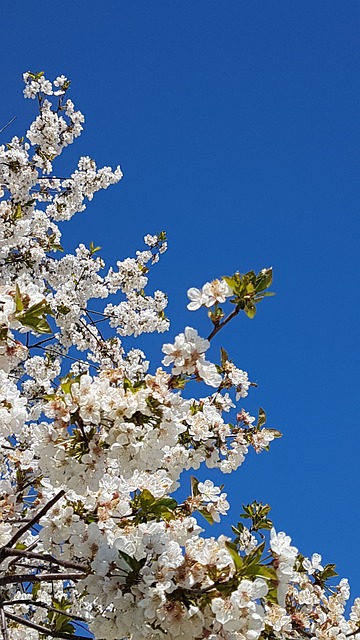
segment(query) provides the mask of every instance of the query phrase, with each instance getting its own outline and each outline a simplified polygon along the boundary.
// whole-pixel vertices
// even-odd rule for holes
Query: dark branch
[[[3,606],[1,606],[0,611],[1,631],[3,640],[9,640],[9,634],[7,626],[6,616],[4,611]]]
[[[27,547],[26,551],[29,552],[33,550],[37,546],[38,542],[38,540],[35,540],[34,542]],[[8,563],[8,568],[15,564],[19,563],[16,557]],[[31,521],[29,520],[31,519],[27,520],[25,521]]]
[[[12,556],[16,556],[26,558],[38,559],[51,564],[56,564],[65,568],[70,568],[81,571],[86,572],[88,568],[84,565],[77,563],[60,559],[55,557],[50,554],[44,553],[45,554],[33,552],[27,550],[11,549],[7,547],[3,548],[4,557]]]
[[[54,631],[48,628],[38,624],[29,621],[19,617],[12,614],[7,613],[6,616],[11,620],[19,624],[36,630],[45,635],[66,640],[89,640],[89,636],[83,636],[62,632]]]
[[[86,622],[85,618],[81,617],[58,608],[53,607],[43,602],[37,600],[21,599],[16,599],[18,600],[6,601],[2,602],[3,606],[12,606],[20,604],[29,605],[36,607],[44,608],[52,612],[59,613],[74,620],[77,620],[82,622]]]
[[[212,331],[207,338],[208,341],[211,341],[214,336],[226,325],[235,317],[239,314],[240,310],[241,310],[240,307],[236,306],[234,310],[230,313],[228,317],[220,323],[214,327]]]
[[[72,573],[65,573],[56,572],[52,573],[42,574],[25,573],[15,574],[7,576],[0,578],[0,587],[7,584],[26,583],[48,582],[57,581],[66,581],[70,580],[75,581],[84,576],[84,572]]]
[[[0,561],[4,556],[4,549],[11,547],[22,537],[22,535],[32,528],[54,505],[59,499],[65,495],[65,491],[61,490],[58,494],[53,497],[35,516],[22,527],[18,530],[10,540],[6,546],[0,549]]]

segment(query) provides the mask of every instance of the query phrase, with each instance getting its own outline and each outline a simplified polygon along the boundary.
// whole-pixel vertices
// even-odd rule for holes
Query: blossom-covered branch
[[[319,553],[304,558],[285,533],[277,532],[269,516],[270,506],[256,502],[246,505],[232,536],[207,537],[200,524],[219,522],[229,509],[227,494],[210,477],[201,481],[194,475],[200,467],[232,474],[242,465],[250,448],[260,453],[282,434],[267,425],[266,413],[261,407],[254,417],[242,405],[253,385],[247,372],[235,365],[227,351],[219,345],[219,358],[214,357],[215,339],[242,312],[252,319],[260,302],[271,294],[272,268],[224,276],[188,291],[190,312],[205,309],[211,323],[207,340],[191,325],[162,344],[163,364],[155,370],[135,343],[136,336],[169,330],[166,293],[147,289],[150,271],[168,248],[165,232],[144,236],[145,248],[107,268],[97,245],[79,245],[72,254],[63,254],[59,224],[84,211],[95,193],[121,181],[121,169],[99,168],[90,156],[82,157],[67,177],[57,177],[53,167],[56,159],[82,132],[84,118],[68,97],[71,82],[63,75],[51,82],[41,73],[24,73],[25,97],[34,100],[39,110],[24,138],[15,137],[0,148],[0,512],[0,628],[3,640],[54,638],[78,638],[78,623],[84,621],[97,640],[182,640],[296,640],[300,638],[331,640],[360,635],[360,599],[356,599],[348,619],[343,612],[350,593],[346,579],[334,586],[335,565],[323,565]],[[181,481],[189,484],[188,496],[179,503],[175,496]]]

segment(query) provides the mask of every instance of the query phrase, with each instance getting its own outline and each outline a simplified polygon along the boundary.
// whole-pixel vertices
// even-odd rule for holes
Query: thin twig
[[[4,610],[2,604],[1,605],[0,612],[1,628],[2,636],[3,640],[9,640],[9,635],[8,631],[6,618]]]
[[[17,570],[24,569],[29,570],[33,569],[39,571],[43,571],[47,569],[47,567],[43,564],[33,564],[25,563],[20,559],[15,558],[15,561],[13,561],[11,566],[13,566],[17,568]]]
[[[13,621],[24,626],[34,629],[45,635],[66,640],[89,640],[89,636],[83,636],[62,632],[54,631],[48,628],[38,624],[29,621],[19,617],[12,614],[6,613],[7,617]]]
[[[83,571],[87,571],[87,567],[78,563],[73,562],[59,559],[55,557],[50,554],[44,553],[45,554],[40,553],[32,552],[28,550],[12,549],[5,546],[4,551],[5,557],[12,556],[16,556],[26,558],[38,559],[51,564],[56,564],[65,568],[70,568],[79,570]]]
[[[41,349],[46,352],[52,353],[60,357],[71,360],[72,361],[85,364],[89,364],[86,360],[84,360],[67,355],[55,350],[52,346],[48,347],[40,346],[36,346],[36,348]],[[90,363],[90,365],[89,366],[94,368],[97,370],[100,368],[98,367],[92,363]],[[34,345],[30,345],[29,349],[30,348],[33,348]]]
[[[78,322],[89,332],[92,338],[96,340],[100,347],[103,347],[103,344],[99,337],[92,332],[90,327],[86,322],[81,319],[83,318],[79,318]],[[98,331],[96,327],[95,326],[95,330]]]
[[[6,546],[0,549],[0,559],[4,558],[4,549],[11,547],[22,537],[22,535],[32,528],[32,526],[38,522],[54,505],[57,501],[65,495],[65,491],[62,490],[52,498],[35,516],[15,533]]]
[[[56,613],[60,613],[65,616],[72,618],[74,620],[78,620],[84,622],[86,622],[85,618],[65,611],[61,609],[51,606],[41,601],[36,600],[24,599],[19,599],[15,600],[3,601],[3,606],[12,606],[22,604],[40,607]]]
[[[31,345],[26,345],[30,348],[38,348],[43,344],[49,341],[54,339],[54,337],[53,335],[49,337],[41,340],[37,342],[36,343]]]
[[[85,575],[84,572],[72,573],[66,573],[54,572],[56,573],[40,574],[35,574],[31,573],[25,574],[15,574],[7,576],[0,578],[0,585],[12,584],[21,583],[32,583],[45,582],[60,581],[77,580]]]
[[[96,322],[92,319],[90,313],[86,310],[85,312],[91,323],[99,333],[100,337],[101,338],[104,343],[105,341],[105,340],[100,331],[96,326]]]
[[[240,307],[236,306],[235,308],[224,321],[215,326],[212,331],[207,338],[208,341],[211,341],[212,338],[226,325],[235,317],[239,314],[240,310],[241,310]]]
[[[17,116],[14,116],[9,122],[0,129],[0,134],[8,127],[17,119]]]
[[[29,552],[33,550],[37,546],[38,542],[37,538],[33,543],[28,546],[26,550]],[[8,568],[18,563],[16,556],[15,558],[8,563]],[[30,519],[28,520],[26,520],[26,522],[30,521]]]

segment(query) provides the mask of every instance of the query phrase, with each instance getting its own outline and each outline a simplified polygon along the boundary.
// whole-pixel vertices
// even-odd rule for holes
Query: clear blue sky
[[[356,0],[129,0],[64,2],[59,3],[7,2],[2,9],[2,33],[0,126],[15,115],[19,117],[6,136],[24,133],[35,111],[35,103],[21,100],[23,70],[44,70],[49,79],[63,73],[73,81],[71,97],[86,116],[86,132],[61,159],[60,167],[70,172],[78,156],[90,154],[100,164],[121,164],[125,177],[121,184],[101,194],[66,229],[65,245],[70,250],[80,241],[99,243],[107,260],[126,257],[141,247],[143,234],[167,229],[170,249],[154,270],[150,286],[170,292],[171,337],[188,324],[207,330],[205,315],[186,311],[186,290],[219,275],[274,265],[276,297],[264,302],[253,322],[244,317],[219,336],[216,347],[224,346],[259,385],[245,406],[254,411],[260,403],[268,412],[269,425],[283,430],[284,438],[273,445],[269,454],[251,455],[237,475],[224,477],[233,504],[232,517],[234,522],[242,503],[256,499],[271,503],[277,528],[285,530],[304,554],[321,553],[325,562],[336,562],[340,575],[350,577],[353,596],[360,595],[359,559],[351,550],[359,538],[359,470],[360,424],[358,406],[359,368],[359,296],[358,292],[360,103],[359,62],[360,3]],[[165,337],[152,340],[158,348]]]

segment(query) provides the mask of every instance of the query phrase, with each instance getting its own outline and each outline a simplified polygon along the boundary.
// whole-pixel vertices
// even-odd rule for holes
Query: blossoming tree
[[[346,579],[337,586],[328,586],[336,574],[333,565],[322,566],[319,554],[304,558],[283,532],[277,533],[268,517],[269,507],[256,502],[244,506],[243,518],[233,527],[234,537],[204,537],[200,519],[218,523],[229,507],[225,493],[209,479],[201,482],[191,475],[191,495],[180,503],[175,497],[182,471],[196,470],[202,465],[229,473],[238,470],[251,446],[259,453],[280,433],[266,427],[266,414],[261,408],[256,419],[240,406],[251,386],[247,373],[237,368],[223,348],[217,365],[205,359],[207,350],[220,331],[242,311],[252,318],[259,302],[269,294],[272,269],[224,277],[188,291],[190,311],[205,308],[209,317],[209,335],[204,339],[190,326],[163,347],[163,367],[152,372],[143,352],[135,347],[125,350],[121,338],[168,330],[165,293],[146,294],[149,269],[166,249],[166,234],[145,235],[145,249],[107,269],[97,247],[80,245],[74,255],[62,255],[60,223],[83,210],[96,192],[120,181],[121,169],[98,168],[92,159],[82,156],[75,171],[65,179],[55,176],[53,162],[82,131],[83,116],[67,97],[70,82],[62,75],[52,83],[41,73],[24,73],[25,97],[37,100],[40,111],[24,138],[15,137],[0,149],[0,440],[1,447],[0,598],[0,631],[3,640],[62,638],[85,638],[89,628],[95,638],[243,640],[316,638],[326,640],[360,636],[360,599],[356,600],[348,619],[343,615],[349,591]]]

